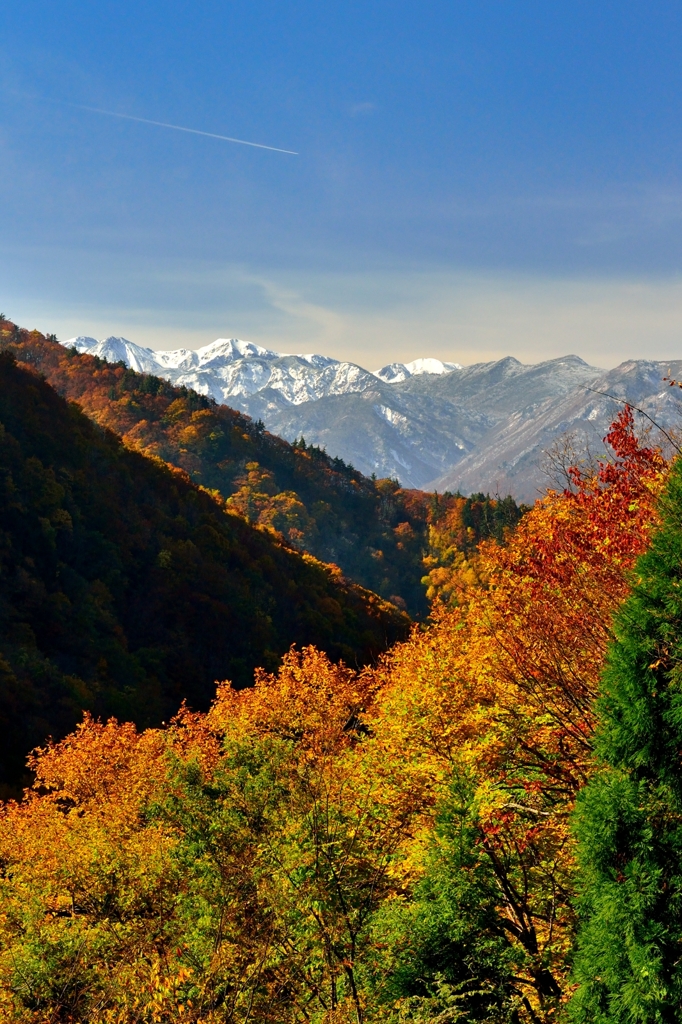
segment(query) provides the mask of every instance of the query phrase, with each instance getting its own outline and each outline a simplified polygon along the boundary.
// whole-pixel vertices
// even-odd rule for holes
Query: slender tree
[[[581,901],[582,919],[574,974],[578,987],[570,1007],[573,1020],[593,1024],[659,1024],[682,1021],[682,459],[674,464],[660,504],[661,522],[649,550],[636,564],[632,593],[615,620],[615,634],[602,680],[597,748],[601,766],[578,800],[575,824],[583,882]]]

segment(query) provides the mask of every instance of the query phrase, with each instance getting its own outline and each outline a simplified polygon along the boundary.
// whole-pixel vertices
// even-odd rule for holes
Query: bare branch
[[[659,424],[645,411],[631,402],[614,396],[609,393],[592,388],[587,385],[581,385],[584,389],[612,400],[630,408],[636,411],[646,418],[657,429],[663,434],[678,454],[682,454],[682,449],[664,428]]]

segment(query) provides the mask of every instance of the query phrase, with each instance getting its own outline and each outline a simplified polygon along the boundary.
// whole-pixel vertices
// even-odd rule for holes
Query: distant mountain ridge
[[[302,437],[367,474],[398,479],[404,487],[470,492],[512,493],[517,500],[531,501],[549,485],[542,467],[545,452],[562,435],[573,432],[581,443],[598,446],[618,408],[617,400],[595,396],[587,387],[633,402],[666,429],[679,422],[682,396],[662,383],[664,375],[682,376],[682,362],[629,361],[607,372],[573,355],[526,366],[512,357],[466,367],[425,358],[409,363],[391,363],[372,373],[359,365],[316,354],[284,355],[238,339],[221,339],[199,350],[154,351],[113,336],[103,340],[81,337],[61,343],[112,362],[121,360],[132,368],[184,385],[262,420],[268,430],[290,441]]]
[[[394,362],[372,373],[353,363],[318,354],[295,354],[279,353],[240,339],[220,339],[199,349],[155,350],[139,346],[122,337],[112,336],[99,340],[84,335],[61,342],[65,346],[102,358],[109,362],[124,361],[131,369],[162,376],[174,383],[187,386],[222,403],[234,405],[231,399],[250,396],[266,389],[274,389],[285,402],[297,405],[333,394],[344,394],[364,391],[377,378],[387,383],[395,383],[424,374],[440,375],[463,368],[457,363],[444,363],[436,359],[419,359],[407,364]]]

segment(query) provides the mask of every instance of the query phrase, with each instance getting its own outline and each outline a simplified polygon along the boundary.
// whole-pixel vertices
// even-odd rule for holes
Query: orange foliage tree
[[[453,568],[459,606],[437,609],[433,629],[400,646],[385,662],[380,714],[389,762],[401,761],[412,778],[438,786],[453,775],[470,780],[471,794],[467,812],[476,823],[478,852],[494,873],[499,895],[497,926],[524,952],[516,975],[519,1011],[536,1021],[563,1002],[568,954],[576,923],[570,902],[574,888],[574,862],[568,824],[575,796],[592,771],[593,704],[615,609],[628,593],[630,571],[656,520],[656,503],[667,465],[659,450],[638,444],[631,412],[627,407],[616,419],[607,437],[615,456],[589,477],[573,470],[574,491],[550,494],[526,514],[505,547],[490,543],[481,547],[477,568],[484,585],[463,585],[458,565]]]
[[[479,545],[488,538],[504,544],[528,506],[518,506],[511,497],[501,499],[479,494],[466,498],[458,495],[435,495],[431,510],[428,539],[428,551],[422,562],[427,572],[422,581],[426,587],[428,600],[446,604],[457,604],[462,591],[479,582]]]
[[[183,710],[169,728],[138,734],[132,726],[86,720],[74,736],[35,754],[36,785],[23,802],[6,804],[0,827],[0,857],[5,868],[0,941],[0,1002],[7,1020],[43,1022],[56,1013],[67,1020],[116,1022],[186,1020],[339,1020],[342,1004],[357,1023],[365,1017],[356,965],[367,951],[369,920],[391,888],[390,870],[407,828],[409,812],[396,817],[379,797],[379,781],[363,771],[357,752],[365,735],[364,716],[375,684],[370,676],[352,672],[313,649],[288,655],[276,677],[260,672],[253,689],[239,692],[223,685],[208,716]]]

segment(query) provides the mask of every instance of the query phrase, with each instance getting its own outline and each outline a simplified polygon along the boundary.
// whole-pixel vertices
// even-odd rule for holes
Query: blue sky
[[[682,307],[682,4],[523,2],[228,3],[5,0],[0,9],[0,198],[3,230],[0,306],[8,316],[59,335],[120,333],[153,347],[198,346],[221,336],[240,336],[285,351],[321,351],[368,365],[428,355],[468,362],[510,354],[531,361],[572,351],[599,365],[614,365],[626,357],[678,357]],[[86,111],[84,105],[298,151],[294,157]]]

